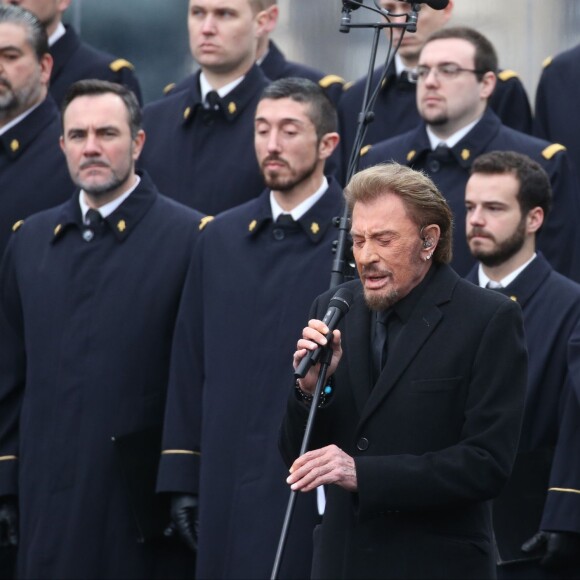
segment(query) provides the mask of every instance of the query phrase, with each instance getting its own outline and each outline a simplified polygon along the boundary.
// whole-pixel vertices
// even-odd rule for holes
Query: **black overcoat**
[[[520,308],[507,298],[484,291],[459,278],[448,266],[439,266],[389,351],[387,363],[376,384],[372,385],[370,357],[371,314],[365,304],[359,280],[347,283],[354,292],[353,305],[341,325],[343,356],[335,374],[335,393],[331,402],[318,412],[311,448],[335,444],[355,459],[359,491],[353,494],[337,486],[329,486],[324,520],[315,537],[314,577],[335,578],[494,578],[495,572],[489,500],[499,493],[508,476],[516,453],[526,376],[526,356]],[[285,460],[290,464],[297,455],[308,409],[292,392],[280,437]],[[314,303],[313,313],[321,319],[332,293],[328,292]]]

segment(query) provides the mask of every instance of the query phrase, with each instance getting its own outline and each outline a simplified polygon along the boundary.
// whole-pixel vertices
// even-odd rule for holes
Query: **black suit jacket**
[[[367,309],[359,280],[347,283],[354,292],[354,302],[342,325],[343,356],[335,374],[335,392],[332,402],[319,411],[312,441],[312,449],[334,443],[355,458],[359,492],[350,493],[337,486],[329,486],[325,518],[315,540],[314,577],[357,578],[492,578],[495,573],[489,500],[498,494],[508,477],[515,456],[522,411],[527,365],[520,307],[503,296],[483,290],[463,280],[448,266],[435,266],[435,272],[402,330],[375,385],[371,380],[370,343],[371,312]],[[282,428],[281,446],[288,464],[298,453],[308,409],[292,394]],[[313,315],[322,318],[332,291],[316,300]]]

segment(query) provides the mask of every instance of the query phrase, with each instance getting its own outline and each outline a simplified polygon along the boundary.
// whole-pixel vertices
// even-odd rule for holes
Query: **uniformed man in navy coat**
[[[553,209],[538,237],[538,247],[557,271],[580,281],[579,235],[574,216],[580,215],[578,184],[564,147],[559,144],[552,144],[506,127],[489,107],[488,102],[496,84],[497,57],[492,44],[481,33],[469,28],[443,28],[431,35],[422,49],[417,70],[417,105],[423,121],[416,129],[375,145],[361,158],[361,167],[391,160],[428,172],[450,204],[456,223],[463,223],[465,218],[464,191],[473,159],[483,153],[495,150],[512,150],[526,154],[539,162],[549,174],[554,196]],[[464,228],[458,228],[455,233],[452,266],[461,275],[466,275],[475,262],[466,244]]]
[[[12,6],[0,6],[0,229],[0,255],[4,249],[14,224],[29,215],[57,204],[70,197],[74,187],[66,167],[66,163],[58,143],[60,132],[60,116],[56,105],[48,93],[48,85],[52,63],[48,50],[46,33],[40,22],[28,11]]]
[[[580,68],[578,64],[580,60],[580,44],[552,58],[547,58],[544,62],[544,67],[539,82],[536,93],[534,124],[534,133],[541,138],[561,143],[567,147],[572,163],[580,169],[580,122],[577,114],[578,102],[580,102]]]
[[[216,214],[258,196],[265,186],[253,150],[253,129],[255,109],[261,92],[268,82],[261,70],[255,63],[257,40],[265,30],[267,15],[261,8],[261,0],[190,0],[188,16],[190,47],[194,58],[200,66],[200,70],[164,98],[147,106],[144,112],[144,126],[149,138],[144,150],[141,162],[161,189],[180,202],[209,214]]]
[[[284,483],[285,469],[275,444],[293,368],[288,364],[296,334],[303,324],[314,296],[329,286],[332,261],[332,243],[338,236],[331,220],[343,212],[342,190],[335,181],[324,177],[324,162],[337,145],[336,112],[320,87],[308,79],[278,79],[265,89],[256,111],[255,150],[268,188],[258,198],[220,215],[206,227],[194,258],[181,304],[173,350],[171,376],[158,490],[199,497],[199,545],[197,572],[199,578],[269,578],[289,495]],[[298,500],[288,543],[280,569],[280,578],[307,578],[311,564],[313,528],[318,519],[315,493]],[[180,527],[186,537],[193,525]],[[189,519],[176,512],[176,522]]]
[[[60,105],[69,87],[77,80],[95,78],[123,84],[133,91],[141,103],[141,89],[132,64],[123,58],[118,58],[81,41],[74,29],[69,25],[62,24],[62,15],[74,0],[2,0],[3,2],[18,5],[29,10],[38,17],[46,28],[49,39],[50,52],[54,62],[50,82],[50,92],[56,102]]]
[[[325,74],[318,70],[300,63],[287,60],[277,45],[268,37],[274,30],[278,22],[279,10],[277,0],[260,0],[262,9],[266,11],[267,17],[265,34],[258,39],[257,60],[262,70],[269,79],[273,81],[281,78],[296,77],[307,78],[317,83],[323,88],[330,99],[337,104],[342,94],[345,81],[340,76],[332,74]]]
[[[172,334],[185,275],[199,231],[201,215],[162,196],[146,174],[136,174],[133,167],[146,138],[140,127],[140,108],[135,96],[119,84],[91,80],[75,83],[65,102],[62,143],[71,175],[80,189],[68,202],[26,219],[10,240],[0,271],[0,426],[0,527],[14,541],[18,534],[18,578],[160,578],[191,577],[194,561],[179,541],[158,539],[138,544],[138,528],[132,511],[133,501],[123,475],[130,470],[118,462],[111,439],[159,426],[163,415]]]
[[[458,277],[448,265],[452,246],[452,214],[443,197],[428,177],[399,164],[384,164],[356,173],[344,191],[352,214],[353,252],[360,278],[340,286],[351,290],[350,310],[334,332],[329,377],[334,384],[318,410],[308,452],[297,459],[318,373],[315,366],[292,388],[281,433],[282,450],[291,472],[287,480],[294,491],[307,492],[323,484],[327,490],[327,506],[321,526],[316,532],[312,578],[451,579],[479,579],[495,577],[495,559],[489,500],[498,494],[509,476],[516,450],[525,388],[526,356],[520,308],[506,297],[480,289]],[[297,343],[294,365],[318,345],[327,344],[328,327],[321,321],[334,289],[316,299],[308,325]]]
[[[403,133],[414,128],[421,121],[416,104],[416,83],[409,79],[409,73],[417,66],[420,50],[430,34],[446,25],[452,14],[454,2],[451,0],[443,10],[435,10],[423,4],[417,20],[417,31],[413,33],[405,32],[399,49],[383,83],[374,107],[374,121],[368,125],[366,137],[360,146],[364,147]],[[526,92],[516,72],[512,70],[499,70],[497,76],[497,82],[489,102],[490,106],[505,125],[520,131],[530,132],[532,120],[531,109]],[[362,78],[349,88],[348,84],[339,105],[339,121],[341,136],[341,154],[343,165],[347,163],[353,147],[359,112],[361,110],[366,78]],[[391,0],[382,0],[381,5],[393,14],[407,14],[411,9],[410,3]],[[393,39],[393,47],[397,45],[401,36],[401,29],[392,29]],[[373,75],[373,88],[378,85],[382,71],[382,66]],[[401,18],[392,17],[390,21],[401,22]]]
[[[570,511],[578,513],[578,481],[565,487],[560,475],[549,476],[555,447],[564,453],[571,440],[578,439],[571,452],[580,444],[579,430],[563,423],[562,415],[566,405],[575,406],[574,384],[579,382],[573,367],[580,361],[569,347],[572,338],[580,332],[580,286],[557,273],[536,249],[535,239],[551,207],[551,190],[548,176],[538,163],[519,153],[498,151],[482,155],[474,161],[466,188],[466,232],[470,251],[479,262],[466,278],[482,287],[494,288],[520,304],[523,312],[529,358],[529,367],[524,420],[518,448],[518,456],[508,484],[494,504],[493,520],[498,550],[499,578],[543,578],[578,577],[580,573],[580,518],[570,527],[565,514]],[[568,462],[580,463],[577,456],[568,452]],[[548,493],[551,503],[544,507]],[[562,576],[556,571],[558,567],[563,570]]]

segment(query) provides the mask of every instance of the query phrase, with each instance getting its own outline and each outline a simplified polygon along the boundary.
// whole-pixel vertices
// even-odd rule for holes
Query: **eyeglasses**
[[[487,72],[482,70],[461,68],[458,64],[451,63],[445,63],[432,67],[425,65],[419,65],[413,70],[409,72],[409,79],[413,82],[424,82],[432,70],[433,70],[435,77],[441,80],[451,80],[456,78],[461,73],[466,72],[478,75]]]

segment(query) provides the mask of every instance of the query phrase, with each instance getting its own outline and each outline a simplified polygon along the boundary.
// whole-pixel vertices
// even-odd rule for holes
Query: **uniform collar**
[[[133,231],[154,202],[158,195],[156,188],[146,173],[139,171],[141,179],[139,184],[127,199],[112,213],[108,216],[104,220],[119,242],[123,242]],[[63,205],[56,218],[53,230],[52,243],[56,243],[68,233],[76,230],[81,232],[85,227],[79,201],[79,192],[77,191],[69,201]]]
[[[51,79],[56,78],[64,68],[66,64],[76,51],[81,44],[80,39],[74,30],[70,25],[65,25],[65,34],[63,35],[51,45],[49,51],[53,58],[54,62],[51,74]]]
[[[316,243],[323,239],[328,229],[333,226],[329,216],[337,217],[341,214],[344,203],[342,189],[333,178],[329,178],[329,185],[323,196],[304,214],[297,221],[311,242]],[[265,190],[257,200],[254,214],[250,216],[248,227],[248,236],[253,237],[257,235],[265,225],[272,222],[272,211],[270,201],[270,190]]]
[[[28,146],[35,141],[38,137],[59,113],[56,104],[49,94],[44,101],[27,115],[22,120],[0,136],[0,142],[4,151],[8,158],[14,160],[24,153]]]
[[[528,301],[535,293],[540,285],[544,283],[545,279],[552,273],[553,269],[540,252],[538,252],[536,258],[531,261],[518,275],[514,280],[505,287],[494,290],[501,293],[520,304],[523,309]]]
[[[268,50],[266,54],[259,65],[266,77],[271,78],[276,77],[276,71],[282,70],[287,62],[285,57],[283,54],[274,42],[270,39],[268,46]]]
[[[470,168],[473,160],[478,156],[486,151],[488,143],[496,136],[501,127],[501,122],[492,110],[488,107],[482,117],[475,125],[460,141],[450,148],[450,152],[460,166],[466,169]],[[410,148],[406,155],[406,159],[409,165],[411,165],[423,158],[431,151],[431,144],[428,137],[425,123],[423,122],[415,129],[410,134]]]
[[[226,119],[230,122],[236,119],[255,99],[257,91],[267,85],[267,80],[263,73],[255,63],[246,74],[243,80],[223,99],[224,105],[223,113]],[[192,121],[198,111],[203,108],[203,101],[199,79],[201,73],[199,70],[192,78],[192,80],[189,91],[183,91],[181,111],[184,125]]]

